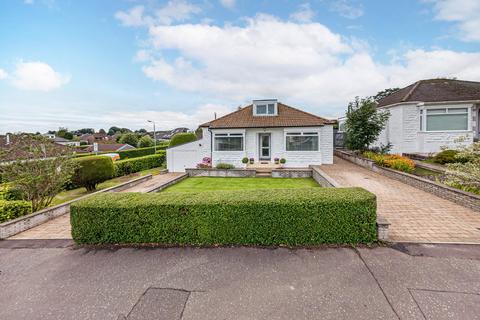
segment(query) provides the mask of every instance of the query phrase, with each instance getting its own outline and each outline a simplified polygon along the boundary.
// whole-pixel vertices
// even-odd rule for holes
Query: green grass
[[[166,189],[161,192],[200,192],[205,191],[228,190],[266,189],[304,188],[321,187],[311,178],[241,178],[207,177],[190,177]]]
[[[80,188],[64,191],[56,195],[50,205],[51,206],[57,205],[80,197],[91,193],[115,186],[133,179],[139,177],[144,176],[148,174],[156,175],[160,173],[160,171],[164,169],[163,167],[159,167],[142,171],[132,174],[108,180],[98,185],[96,190],[91,192],[87,191],[84,187]]]
[[[423,168],[417,166],[414,171],[413,174],[421,177],[432,176],[439,176],[440,174],[438,172]]]

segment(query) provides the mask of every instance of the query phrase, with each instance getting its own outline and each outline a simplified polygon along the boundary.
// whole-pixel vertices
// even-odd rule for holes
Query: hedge
[[[162,166],[164,164],[166,156],[165,155],[165,151],[152,155],[141,157],[123,160],[121,160],[114,162],[115,172],[115,177],[126,175],[144,170],[150,169]]]
[[[76,186],[83,187],[90,191],[95,190],[97,184],[113,178],[114,174],[114,169],[113,162],[111,158],[106,156],[93,156],[89,157],[84,157],[73,159],[78,165],[72,178],[72,184]]]
[[[0,200],[0,223],[14,219],[23,216],[32,212],[31,202],[21,200],[13,201]]]
[[[174,135],[170,141],[169,146],[169,148],[182,144],[183,144],[197,140],[197,136],[193,133],[192,132],[189,132],[185,133],[178,133]]]
[[[376,240],[376,200],[375,195],[361,188],[310,188],[300,189],[253,190],[192,193],[113,193],[87,198],[71,205],[71,222],[73,239],[80,244],[156,243],[166,245],[272,245],[305,246],[323,244],[345,244],[370,243]]]

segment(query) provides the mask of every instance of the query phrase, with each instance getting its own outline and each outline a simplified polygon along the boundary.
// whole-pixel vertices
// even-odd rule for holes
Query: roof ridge
[[[232,112],[228,113],[225,115],[213,120],[206,122],[199,126],[204,126],[208,124],[209,125],[218,120],[222,119],[226,117],[237,113],[244,110],[245,109],[251,106],[253,106],[253,104],[249,104],[244,107],[242,107]]]
[[[417,88],[422,81],[423,81],[425,80],[420,80],[416,82],[413,87],[404,97],[401,101],[404,102],[408,100],[411,96],[413,93]]]
[[[297,111],[305,114],[311,116],[313,116],[321,120],[328,122],[332,121],[333,120],[326,119],[317,115],[305,111],[291,106],[285,104],[281,102],[278,102],[278,104],[280,104],[288,108],[293,109]]]

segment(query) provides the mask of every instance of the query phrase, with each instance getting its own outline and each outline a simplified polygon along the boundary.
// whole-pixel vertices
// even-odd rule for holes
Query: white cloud
[[[358,18],[364,14],[363,7],[359,5],[357,6],[354,5],[349,2],[349,0],[335,0],[332,4],[330,9],[335,12],[336,12],[342,16],[349,19],[354,19]]]
[[[466,41],[480,41],[480,0],[428,0],[434,3],[435,18],[439,20],[454,22],[457,22],[460,30],[460,38]]]
[[[0,70],[0,80],[6,79],[8,76],[7,72],[5,70],[1,69]]]
[[[70,78],[69,76],[63,75],[57,72],[48,64],[41,62],[19,62],[11,77],[11,83],[17,88],[22,90],[43,91],[48,91],[56,89],[69,82]]]
[[[168,25],[177,21],[181,22],[190,19],[193,15],[201,12],[201,8],[184,0],[171,0],[166,5],[159,9],[155,10],[150,14],[145,13],[145,7],[141,5],[134,7],[127,11],[120,11],[116,12],[115,17],[125,26],[132,26],[136,27],[141,26],[149,26],[157,24],[164,25]]]
[[[219,0],[222,6],[223,6],[230,9],[234,8],[236,4],[236,0]]]
[[[309,2],[304,4],[300,5],[298,10],[290,15],[290,19],[291,19],[298,22],[305,23],[311,22],[314,16],[315,16],[315,12],[311,9]]]
[[[34,0],[24,0],[24,4],[29,4],[29,5],[34,3]]]

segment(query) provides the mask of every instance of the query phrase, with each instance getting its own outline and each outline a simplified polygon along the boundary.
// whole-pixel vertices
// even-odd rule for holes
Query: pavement
[[[0,319],[200,319],[471,319],[480,319],[480,245],[430,245],[398,244],[393,247],[359,248],[346,247],[309,249],[221,248],[132,248],[102,249],[78,248],[64,241],[5,240],[0,242]]]
[[[377,214],[384,217],[391,223],[389,229],[389,241],[398,242],[443,243],[469,243],[480,244],[480,213],[419,189],[371,171],[335,156],[333,165],[322,165],[321,169],[343,186],[360,186],[377,195]]]

